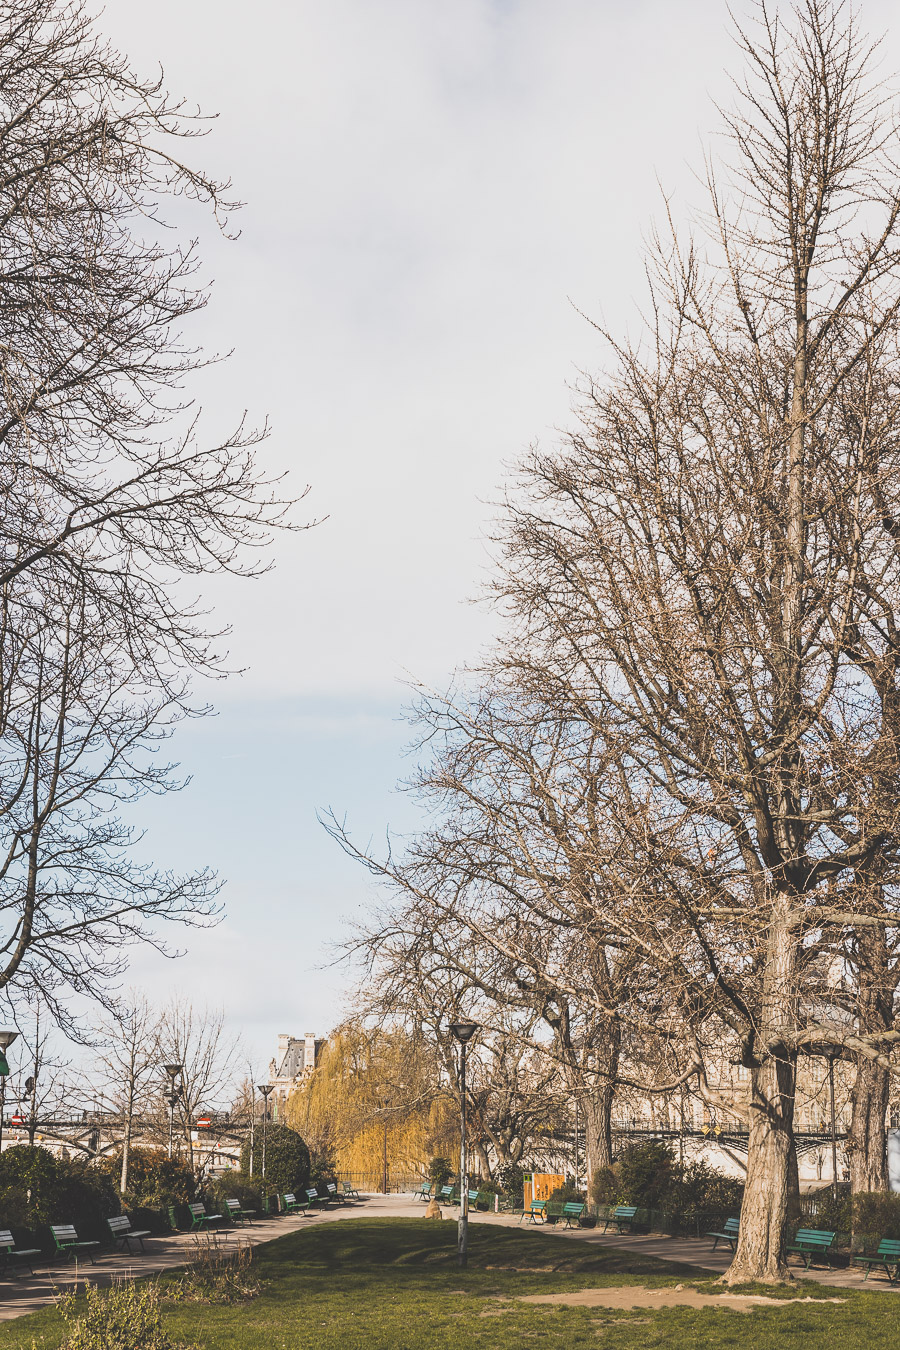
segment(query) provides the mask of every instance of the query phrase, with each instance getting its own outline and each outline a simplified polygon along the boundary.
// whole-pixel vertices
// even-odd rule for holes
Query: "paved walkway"
[[[106,1285],[116,1280],[157,1273],[178,1267],[190,1260],[198,1238],[183,1234],[147,1240],[146,1255],[107,1254],[96,1257],[96,1264],[55,1264],[38,1266],[34,1279],[26,1272],[0,1281],[0,1321],[16,1318],[51,1304],[60,1294],[86,1282]],[[357,1217],[424,1217],[424,1206],[409,1195],[365,1195],[361,1203],[323,1211],[258,1220],[244,1227],[224,1229],[217,1236],[226,1249],[242,1241],[256,1246],[297,1230]],[[709,1240],[648,1235],[600,1233],[595,1229],[566,1229],[559,1225],[539,1225],[542,1232],[557,1239],[610,1247],[691,1265],[720,1275],[728,1268],[731,1254],[720,1247],[714,1251]],[[799,1266],[794,1273],[801,1279],[808,1278],[836,1288],[871,1289],[900,1293],[900,1285],[890,1286],[885,1278],[872,1275],[864,1287],[861,1269],[813,1270],[807,1274]],[[520,1221],[516,1216],[478,1212],[470,1215],[472,1224],[517,1227]],[[444,1222],[456,1222],[457,1209],[444,1209]]]

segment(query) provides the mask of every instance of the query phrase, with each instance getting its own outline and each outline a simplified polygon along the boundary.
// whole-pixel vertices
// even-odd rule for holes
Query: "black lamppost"
[[[258,1089],[262,1096],[264,1103],[263,1126],[262,1176],[263,1183],[265,1181],[266,1171],[266,1154],[267,1132],[268,1108],[268,1098],[273,1089],[273,1085],[269,1084],[258,1085]]]
[[[3,1029],[0,1033],[0,1153],[2,1153],[2,1147],[5,1106],[6,1080],[9,1073],[9,1067],[6,1057],[6,1051],[17,1038],[19,1033],[15,1030]]]
[[[460,1204],[458,1224],[458,1264],[461,1269],[467,1267],[468,1217],[468,1179],[466,1123],[466,1056],[468,1043],[478,1030],[478,1024],[471,1021],[460,1021],[450,1024],[450,1031],[461,1047],[460,1085],[461,1135],[460,1164]]]
[[[182,1071],[183,1065],[179,1063],[163,1065],[164,1069],[169,1078],[169,1091],[167,1095],[167,1099],[169,1106],[169,1126],[168,1155],[170,1159],[173,1155],[174,1110],[180,1094],[180,1089],[176,1088],[175,1080]]]
[[[834,1070],[834,1061],[842,1055],[842,1047],[828,1043],[816,1043],[808,1046],[808,1053],[813,1056],[826,1058],[828,1065],[832,1167],[832,1190],[835,1197],[837,1193],[837,1153],[835,1103]]]

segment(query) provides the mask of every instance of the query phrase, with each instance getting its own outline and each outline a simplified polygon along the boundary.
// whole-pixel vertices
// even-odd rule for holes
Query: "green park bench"
[[[547,1200],[531,1201],[530,1206],[524,1208],[520,1220],[520,1224],[527,1217],[531,1222],[537,1223],[539,1218],[542,1222],[546,1221]]]
[[[306,1214],[309,1209],[309,1200],[298,1201],[293,1193],[284,1193],[282,1196],[283,1212],[289,1214],[299,1212]]]
[[[836,1233],[832,1231],[801,1228],[786,1249],[788,1254],[797,1253],[805,1259],[805,1270],[809,1269],[813,1257],[818,1254],[826,1257],[835,1239]]]
[[[324,1198],[326,1204],[331,1202],[345,1204],[346,1200],[343,1193],[339,1191],[336,1182],[326,1183],[326,1194]]]
[[[457,1198],[455,1194],[455,1188],[452,1184],[442,1187],[437,1198],[441,1202],[451,1205],[457,1203]]]
[[[349,1200],[360,1201],[361,1197],[359,1191],[350,1182],[342,1181],[342,1193],[344,1198]]]
[[[187,1206],[191,1216],[190,1232],[206,1229],[211,1224],[222,1221],[224,1216],[220,1214],[208,1214],[204,1204],[200,1202],[192,1202]]]
[[[306,1192],[309,1205],[317,1205],[323,1208],[327,1203],[328,1196],[321,1196],[316,1188],[307,1188]]]
[[[888,1276],[890,1284],[900,1279],[900,1239],[882,1239],[875,1254],[863,1254],[855,1255],[853,1259],[854,1263],[866,1264],[865,1283],[873,1267],[883,1268]],[[0,1234],[0,1243],[3,1239],[3,1234]]]
[[[107,1224],[114,1241],[119,1248],[125,1253],[130,1253],[132,1249],[130,1243],[135,1242],[139,1243],[141,1252],[145,1251],[144,1239],[153,1235],[149,1230],[133,1230],[129,1216],[123,1215],[107,1218]]]
[[[565,1225],[567,1228],[574,1227],[580,1227],[580,1222],[586,1210],[586,1203],[571,1201],[563,1205],[561,1216],[566,1221]]]
[[[432,1197],[433,1182],[427,1181],[422,1183],[418,1189],[414,1193],[413,1198],[429,1201]]]
[[[233,1223],[243,1225],[248,1222],[252,1224],[253,1218],[257,1212],[256,1210],[242,1208],[239,1198],[232,1198],[225,1201],[227,1216]]]
[[[4,1270],[8,1270],[16,1262],[27,1265],[32,1275],[34,1275],[34,1258],[41,1255],[40,1249],[16,1249],[12,1232],[8,1230],[0,1230],[0,1261]]]
[[[615,1207],[606,1217],[604,1228],[605,1233],[611,1224],[615,1224],[616,1228],[619,1233],[633,1228],[637,1212],[637,1206],[620,1206]]]
[[[68,1259],[76,1258],[82,1250],[88,1255],[92,1265],[95,1264],[93,1257],[93,1249],[100,1245],[98,1240],[79,1241],[75,1226],[63,1224],[50,1226],[55,1245],[58,1253]]]
[[[735,1252],[739,1233],[739,1217],[729,1217],[724,1223],[722,1231],[716,1232],[707,1232],[706,1236],[713,1238],[714,1251],[719,1240],[728,1243],[731,1251]]]

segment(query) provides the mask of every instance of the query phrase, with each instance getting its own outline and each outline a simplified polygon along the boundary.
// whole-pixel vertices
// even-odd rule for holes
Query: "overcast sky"
[[[335,807],[364,838],[412,828],[416,813],[394,784],[410,771],[402,713],[410,676],[441,686],[490,639],[491,615],[471,602],[483,587],[491,556],[486,540],[506,465],[567,420],[570,381],[604,359],[600,340],[579,312],[634,331],[642,295],[641,241],[661,207],[661,184],[681,220],[703,195],[693,175],[717,120],[713,100],[730,99],[724,68],[737,66],[724,0],[623,4],[621,0],[216,0],[109,0],[99,25],[142,71],[163,65],[169,88],[220,114],[207,140],[191,149],[196,161],[233,180],[245,206],[238,242],[226,242],[197,217],[214,292],[191,334],[209,349],[235,349],[227,365],[199,376],[193,390],[216,428],[244,411],[272,422],[266,460],[311,489],[298,517],[328,517],[316,530],[279,542],[274,573],[258,583],[210,585],[209,596],[233,627],[232,658],[246,673],[216,690],[219,717],[181,731],[175,752],[194,782],[182,795],[141,811],[155,859],[180,867],[212,865],[227,878],[227,919],[216,931],[193,936],[177,965],[140,954],[133,975],[161,999],[175,987],[224,1006],[262,1065],[280,1032],[325,1034],[341,1016],[346,972],[320,968],[345,922],[372,900],[372,883],[340,854],[315,821],[317,808]],[[886,2],[862,4],[863,21],[877,32],[893,18]],[[899,65],[897,30],[884,49],[889,72]]]

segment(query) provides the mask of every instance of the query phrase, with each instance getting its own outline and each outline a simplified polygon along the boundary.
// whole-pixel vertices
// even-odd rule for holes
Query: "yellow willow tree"
[[[621,794],[608,802],[641,867],[620,856],[647,959],[677,1003],[679,1031],[691,1047],[685,1072],[701,1075],[702,1024],[714,1007],[733,1033],[748,1080],[749,1155],[746,1193],[731,1280],[783,1280],[798,1055],[822,1041],[887,1070],[898,1031],[836,1014],[809,985],[823,954],[857,931],[896,933],[897,749],[894,728],[900,660],[900,177],[896,115],[870,77],[871,47],[859,37],[848,5],[799,0],[783,22],[769,5],[756,5],[753,29],[738,32],[748,71],[725,123],[733,154],[723,169],[709,172],[709,206],[703,243],[657,238],[650,261],[652,300],[645,342],[612,344],[612,368],[585,388],[580,424],[555,453],[531,453],[510,501],[498,595],[513,630],[500,665],[530,696],[622,743]]]
[[[286,1107],[286,1122],[302,1134],[312,1152],[331,1159],[340,1173],[368,1176],[371,1185],[380,1185],[386,1158],[388,1171],[424,1173],[430,1158],[436,1154],[450,1154],[458,1144],[454,1098],[441,1083],[438,1066],[430,1049],[403,1030],[372,1028],[351,1020],[334,1030],[320,1053],[315,1071],[291,1094]]]

